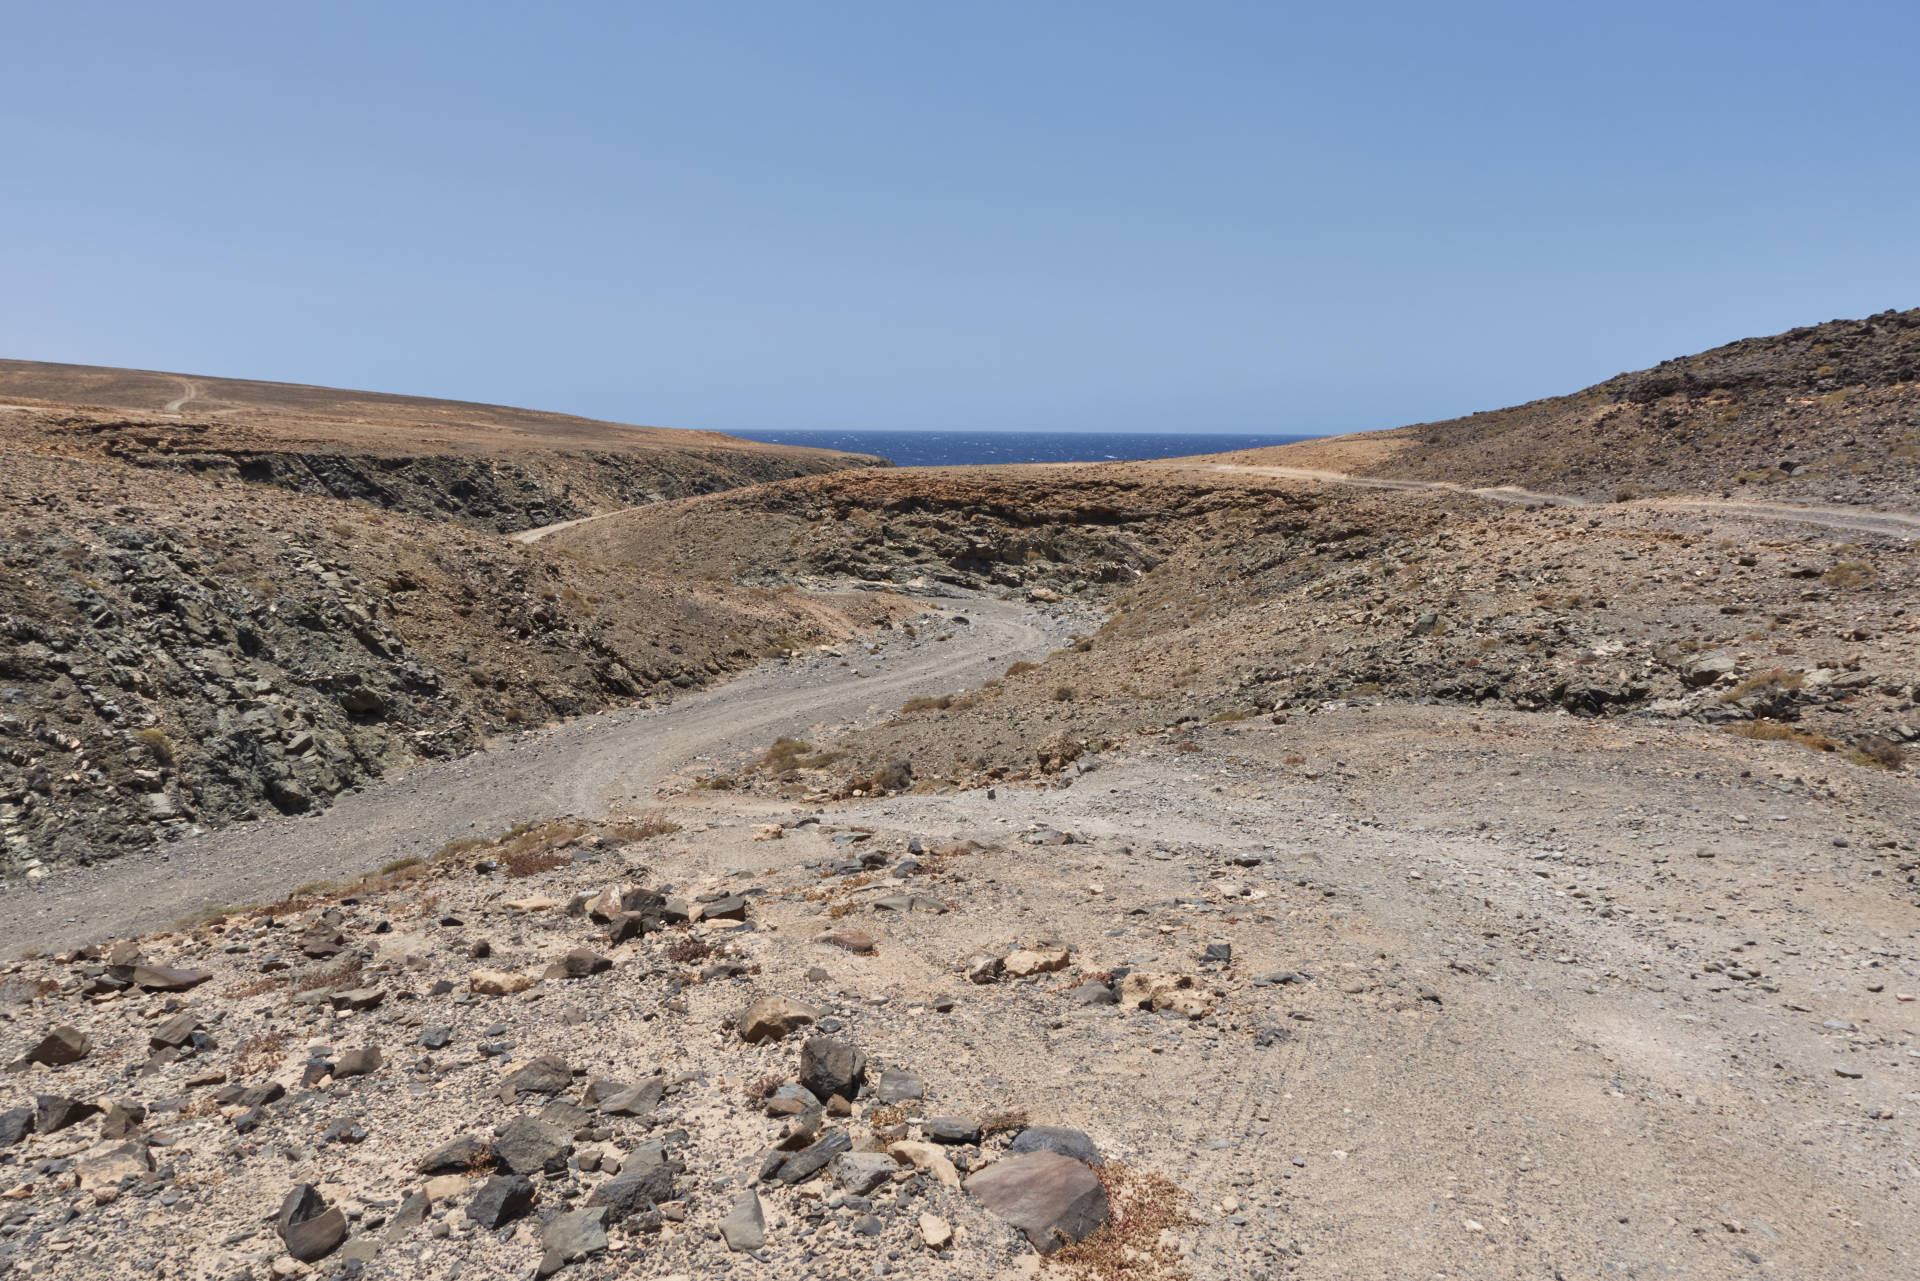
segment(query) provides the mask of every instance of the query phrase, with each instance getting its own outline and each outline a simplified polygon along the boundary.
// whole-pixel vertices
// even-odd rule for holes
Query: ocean
[[[1181,433],[975,432],[835,430],[733,431],[743,438],[777,444],[823,448],[878,455],[900,466],[940,466],[1133,460],[1198,455],[1284,444],[1312,438],[1308,435],[1187,434]]]

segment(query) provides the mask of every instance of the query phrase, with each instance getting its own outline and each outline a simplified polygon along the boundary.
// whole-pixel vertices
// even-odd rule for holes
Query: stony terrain
[[[1340,697],[1565,712],[1582,717],[1685,718],[1898,766],[1920,733],[1914,683],[1920,678],[1920,542],[1662,507],[1523,508],[1462,495],[1343,490],[1255,475],[1125,465],[973,472],[957,469],[824,477],[618,515],[554,535],[548,542],[590,558],[634,560],[654,570],[786,585],[853,577],[907,591],[1004,592],[1040,601],[1082,601],[1104,620],[1040,663],[1023,662],[986,686],[904,704],[896,721],[839,744],[867,769],[908,758],[920,781],[976,782],[1038,768],[1046,760],[1170,725],[1283,713]],[[764,770],[742,781],[776,784]]]
[[[781,1276],[1022,1275],[1038,1258],[1015,1222],[1089,1230],[1104,1196],[1115,1227],[1047,1263],[1060,1276],[1567,1276],[1658,1271],[1709,1277],[1911,1275],[1919,969],[1915,903],[1911,778],[1844,765],[1809,772],[1800,751],[1699,729],[1464,709],[1335,705],[1287,723],[1202,727],[1087,760],[1052,782],[818,806],[701,790],[620,823],[553,823],[121,946],[33,957],[7,967],[6,1053],[40,1059],[0,1082],[13,1144],[0,1152],[0,1252],[17,1266],[72,1275],[295,1276],[713,1275],[732,1266]],[[1107,1164],[1012,1163],[1043,1140]],[[1009,1201],[982,1175],[999,1165],[1026,1190]]]
[[[445,507],[403,500],[410,469],[430,483],[437,464],[400,458],[394,502],[348,490],[262,483],[222,468],[175,472],[116,448],[134,429],[96,414],[0,412],[0,456],[11,482],[0,492],[0,871],[20,872],[35,860],[73,862],[108,857],[196,824],[304,810],[419,761],[469,752],[493,733],[694,687],[805,640],[880,617],[871,601],[849,601],[842,607],[727,584],[634,574],[623,566],[588,565],[465,527],[473,511],[508,511],[518,529],[547,508],[488,498],[480,488]],[[629,460],[640,475],[685,474],[698,489],[832,464],[761,447],[739,451],[741,465],[715,469],[701,453],[606,454]],[[256,444],[286,470],[313,463],[268,431]],[[563,472],[573,464],[557,452],[531,457],[531,472]],[[488,457],[443,456],[448,468],[509,465]]]
[[[0,1267],[31,1276],[257,1278],[880,1276],[1126,1281],[1627,1276],[1912,1277],[1920,1090],[1920,562],[1904,450],[1912,317],[1892,314],[1753,341],[1455,430],[1336,440],[1274,458],[934,471],[844,469],[624,509],[613,492],[514,540],[457,511],[131,456],[125,428],[28,414],[0,527],[0,779],[15,869],[0,904]],[[1850,431],[1858,468],[1816,460],[1721,486],[1704,478],[1792,421],[1795,445]],[[248,431],[243,386],[210,411]],[[99,385],[130,401],[158,388],[133,376]],[[1717,443],[1688,433],[1733,405]]]
[[[1446,421],[1222,456],[1222,460],[1332,469],[1368,476],[1526,487],[1604,500],[1670,492],[1820,503],[1849,503],[1914,513],[1920,489],[1920,308],[1797,328],[1783,334],[1748,339],[1610,379],[1579,392]]]

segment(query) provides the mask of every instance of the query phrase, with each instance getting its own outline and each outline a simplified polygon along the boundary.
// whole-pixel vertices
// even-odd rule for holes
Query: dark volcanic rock
[[[71,1026],[61,1025],[50,1032],[24,1056],[24,1062],[60,1066],[79,1061],[91,1051],[92,1041],[86,1034]]]
[[[1017,1228],[1042,1255],[1050,1255],[1065,1245],[1081,1241],[1105,1222],[1108,1210],[1107,1196],[1097,1175],[1082,1162],[1050,1152],[1036,1152],[1004,1159],[969,1177],[963,1187],[991,1211]]]
[[[588,1199],[588,1206],[604,1206],[609,1210],[608,1222],[617,1222],[635,1214],[652,1208],[661,1202],[676,1199],[674,1170],[666,1164],[654,1164],[630,1160],[628,1165],[616,1176],[593,1190]]]
[[[866,1055],[849,1041],[825,1036],[814,1036],[804,1043],[800,1060],[799,1082],[817,1097],[824,1099],[836,1094],[851,1101],[865,1075]]]
[[[529,1179],[521,1175],[500,1175],[492,1178],[482,1185],[468,1204],[466,1212],[469,1219],[482,1228],[492,1230],[531,1211],[536,1198],[535,1187]]]
[[[1071,1158],[1091,1166],[1101,1166],[1103,1160],[1095,1144],[1084,1132],[1067,1127],[1045,1126],[1029,1126],[1021,1131],[1009,1146],[1009,1155],[1023,1155],[1038,1152],[1051,1152]]]
[[[100,1108],[94,1104],[59,1095],[40,1095],[35,1098],[34,1115],[34,1132],[44,1135],[57,1132],[101,1112]]]

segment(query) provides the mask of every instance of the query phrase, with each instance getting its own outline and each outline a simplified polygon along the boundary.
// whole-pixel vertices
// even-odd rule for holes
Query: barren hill
[[[1235,461],[1345,471],[1356,475],[1526,487],[1596,498],[1674,491],[1870,505],[1912,511],[1920,488],[1920,309],[1797,328],[1782,334],[1747,339],[1612,378],[1578,392],[1460,418],[1221,456]]]
[[[509,532],[613,509],[785,477],[880,464],[880,459],[828,450],[771,445],[709,432],[629,425],[510,407],[309,386],[123,369],[0,360],[0,427],[10,439],[52,452],[92,454],[131,465],[224,476],[327,497],[353,499],[493,532]]]

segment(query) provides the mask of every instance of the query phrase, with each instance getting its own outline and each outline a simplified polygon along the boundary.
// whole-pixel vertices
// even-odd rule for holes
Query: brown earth
[[[1911,513],[1920,508],[1920,308],[1799,328],[1776,336],[1751,338],[1607,380],[1583,391],[1456,419],[1217,456],[1219,461],[1349,472],[1356,475],[1488,486],[1512,485],[1598,499],[1677,493],[1822,503],[1841,502]]]

